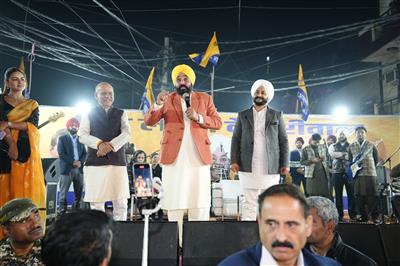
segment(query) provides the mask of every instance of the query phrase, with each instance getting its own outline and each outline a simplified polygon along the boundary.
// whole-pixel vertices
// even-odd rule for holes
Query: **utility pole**
[[[170,63],[170,59],[173,53],[172,48],[170,45],[170,38],[168,37],[164,37],[164,46],[161,51],[161,55],[163,59],[162,63],[161,72],[161,85],[160,90],[167,90],[169,89],[167,83],[168,85],[168,76]]]
[[[270,56],[267,56],[266,59],[267,63],[266,67],[267,65],[267,78],[269,76],[270,72]]]

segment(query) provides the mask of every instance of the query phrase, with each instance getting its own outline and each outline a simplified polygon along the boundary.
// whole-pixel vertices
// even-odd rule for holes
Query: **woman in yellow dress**
[[[4,88],[0,97],[0,137],[4,136],[0,141],[0,207],[10,200],[16,198],[30,198],[38,208],[44,221],[46,216],[45,184],[44,177],[40,155],[39,144],[40,135],[38,129],[39,114],[38,103],[34,100],[25,98],[23,93],[27,86],[25,74],[17,68],[10,68],[6,70],[4,77]],[[0,232],[0,239],[3,238],[2,232]]]

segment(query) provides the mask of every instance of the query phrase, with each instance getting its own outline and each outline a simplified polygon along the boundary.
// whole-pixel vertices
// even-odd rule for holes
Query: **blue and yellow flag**
[[[299,66],[298,80],[298,84],[299,88],[297,94],[297,98],[300,103],[301,107],[301,115],[303,120],[306,121],[307,121],[309,114],[309,105],[308,98],[307,89],[305,85],[303,74],[303,72],[301,64]]]
[[[207,66],[208,62],[211,62],[214,66],[217,64],[220,54],[220,52],[216,36],[216,35],[215,31],[211,40],[205,53],[201,53],[201,54],[197,53],[193,53],[189,55],[190,59],[199,65],[205,68]]]
[[[152,88],[152,84],[154,73],[155,68],[153,66],[152,68],[148,78],[145,88],[145,90],[141,99],[141,102],[143,106],[143,112],[145,115],[150,108],[154,106],[155,100]]]

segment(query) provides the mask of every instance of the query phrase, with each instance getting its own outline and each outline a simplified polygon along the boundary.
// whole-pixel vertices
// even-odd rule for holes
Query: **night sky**
[[[9,67],[18,65],[22,54],[26,57],[34,40],[37,44],[37,55],[33,67],[32,97],[44,105],[72,106],[82,100],[93,101],[94,86],[101,81],[107,81],[113,84],[116,94],[116,105],[125,108],[138,108],[147,78],[152,66],[156,66],[156,74],[153,86],[156,95],[159,90],[163,63],[161,52],[165,36],[170,38],[172,51],[169,55],[168,66],[168,88],[173,90],[169,72],[175,64],[185,63],[193,66],[197,75],[195,90],[210,90],[211,64],[205,69],[194,64],[187,55],[193,52],[204,52],[215,30],[222,54],[215,70],[215,89],[235,87],[215,94],[215,102],[219,111],[235,112],[251,106],[250,86],[258,78],[270,79],[278,90],[296,86],[298,65],[302,63],[306,84],[316,79],[332,76],[371,67],[359,61],[368,55],[369,48],[365,44],[370,37],[367,33],[359,38],[357,34],[363,27],[349,30],[348,26],[338,30],[335,34],[316,38],[317,33],[300,34],[379,18],[379,2],[370,0],[354,1],[316,1],[312,0],[294,1],[196,1],[98,1],[108,10],[131,25],[133,38],[124,26],[92,1],[13,0],[0,2],[0,52],[2,73]],[[276,92],[272,106],[290,113],[294,112],[296,89]],[[309,88],[310,100],[326,95],[343,86],[345,81]],[[298,41],[305,37],[315,37],[306,41]],[[268,68],[266,57],[271,56]],[[327,108],[320,113],[326,113],[331,110]],[[324,31],[317,34],[322,34],[333,31]],[[28,12],[23,8],[29,5]],[[84,31],[92,36],[77,31]],[[286,37],[295,34],[299,36]]]

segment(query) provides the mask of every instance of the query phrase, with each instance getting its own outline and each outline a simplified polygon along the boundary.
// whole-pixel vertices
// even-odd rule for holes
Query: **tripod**
[[[384,223],[384,215],[383,210],[384,206],[382,206],[383,200],[385,199],[384,192],[387,191],[390,198],[391,191],[390,190],[390,184],[385,181],[385,182],[382,186],[379,191],[379,195],[378,199],[375,203],[373,207],[369,212],[368,214],[369,218],[371,216],[373,212],[377,210],[379,214],[378,215],[377,219],[375,222],[376,224],[380,224]],[[388,215],[390,215],[392,211],[388,211]],[[386,206],[389,208],[390,204]],[[389,191],[388,189],[389,187]]]
[[[392,216],[393,214],[391,206],[392,196],[393,198],[392,192],[392,188],[391,184],[387,182],[387,175],[386,170],[384,166],[387,162],[388,164],[389,169],[393,169],[391,167],[391,160],[394,155],[400,150],[400,146],[385,160],[380,161],[377,165],[377,167],[383,167],[384,173],[384,184],[383,182],[382,187],[379,191],[379,198],[377,202],[375,203],[374,208],[371,209],[368,215],[370,216],[371,215],[373,211],[375,211],[385,198],[383,195],[385,191],[387,191],[386,202],[387,212],[389,216]],[[382,207],[378,209],[379,214],[378,219],[379,224],[383,223],[384,221],[384,217],[383,210],[384,206],[380,206]]]

